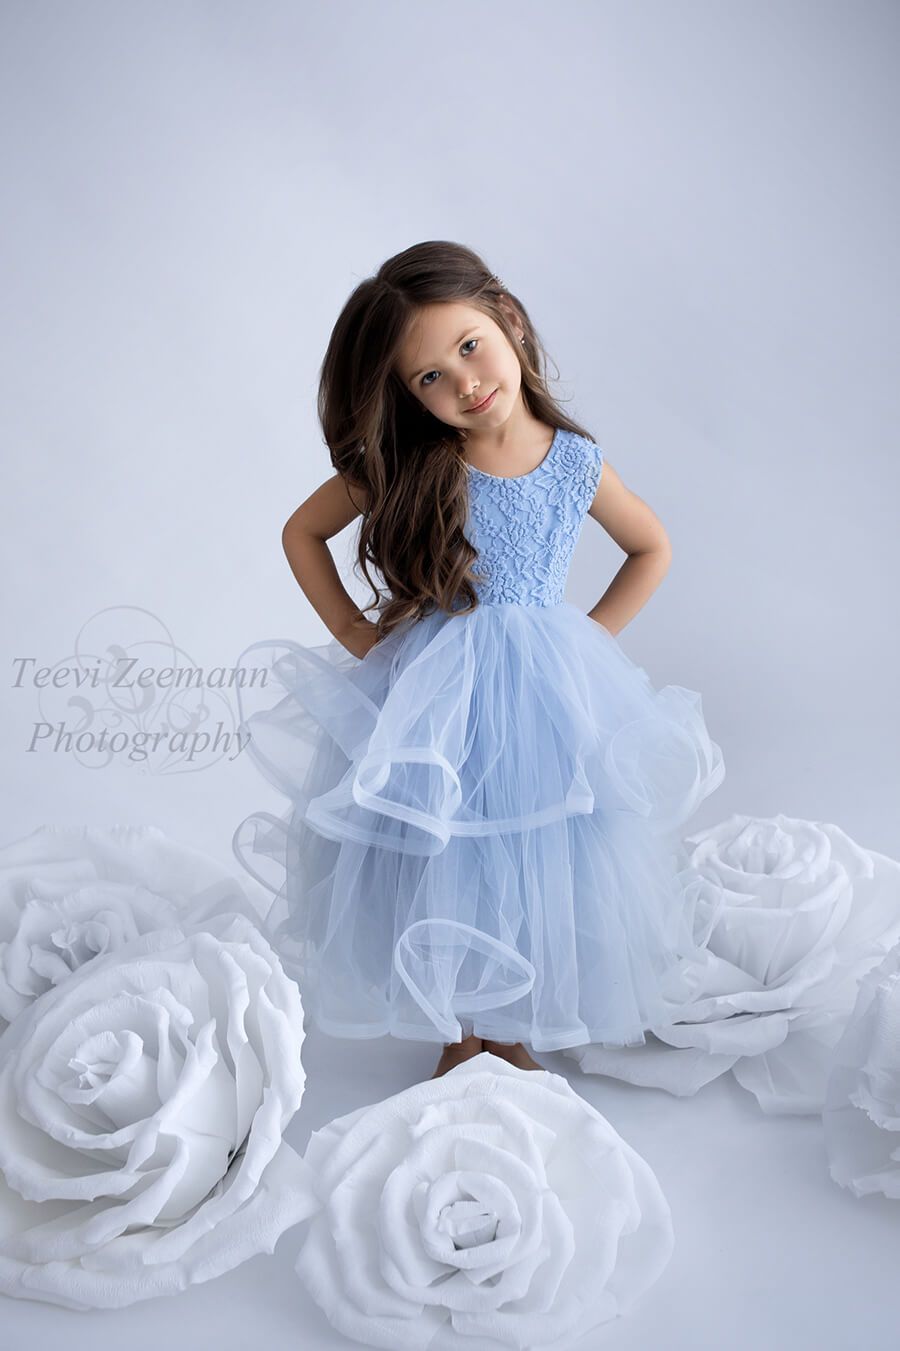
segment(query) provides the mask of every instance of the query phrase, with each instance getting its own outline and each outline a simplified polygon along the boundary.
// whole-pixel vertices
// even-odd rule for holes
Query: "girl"
[[[444,1043],[435,1076],[485,1049],[526,1068],[540,1068],[529,1053],[591,1042],[633,1046],[686,995],[680,959],[694,954],[693,896],[676,832],[725,775],[721,752],[706,731],[699,694],[674,685],[657,691],[614,638],[665,576],[671,556],[667,533],[651,509],[627,488],[586,430],[567,416],[548,391],[543,350],[526,308],[469,248],[438,240],[419,244],[390,259],[350,295],[331,336],[321,372],[319,413],[335,473],[298,507],[284,526],[283,544],[292,572],[334,638],[321,648],[283,642],[253,644],[239,659],[268,678],[241,691],[241,729],[256,764],[292,801],[282,818],[255,813],[234,834],[236,857],[262,881],[253,854],[281,865],[268,927],[315,1023],[328,1034],[350,1037],[396,1036]],[[588,615],[562,595],[573,550],[587,514],[601,524],[628,556]],[[359,517],[358,561],[376,599],[360,610],[343,587],[326,542]],[[372,579],[369,563],[379,570],[388,594]]]

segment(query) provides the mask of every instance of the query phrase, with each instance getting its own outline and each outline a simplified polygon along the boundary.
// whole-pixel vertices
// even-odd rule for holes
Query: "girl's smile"
[[[469,413],[481,413],[491,406],[498,389],[495,389],[491,394],[480,403],[463,411]]]

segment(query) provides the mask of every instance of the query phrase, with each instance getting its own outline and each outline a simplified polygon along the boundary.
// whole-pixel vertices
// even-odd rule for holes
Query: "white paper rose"
[[[651,1028],[645,1045],[631,1048],[575,1047],[566,1051],[583,1069],[686,1096],[729,1070],[768,1113],[821,1113],[832,1052],[853,1007],[860,979],[900,937],[900,863],[858,845],[838,826],[779,816],[761,819],[736,814],[721,823],[686,838],[690,866],[717,897],[717,912],[700,960],[690,963],[695,994],[668,1025]]]
[[[281,1136],[302,1098],[302,1008],[297,985],[286,977],[269,944],[245,917],[221,915],[205,931],[160,930],[84,965],[32,1003],[0,1036],[0,1292],[80,1309],[117,1307],[214,1278],[261,1251],[271,1252],[281,1232],[310,1213],[303,1164]]]
[[[40,995],[91,959],[119,948],[136,937],[190,919],[194,922],[211,910],[238,909],[253,919],[260,911],[253,883],[238,882],[225,868],[203,854],[169,839],[153,826],[63,827],[44,825],[22,839],[0,849],[0,1019],[8,1023]]]
[[[826,1149],[832,1178],[858,1197],[879,1192],[892,1199],[900,1199],[900,943],[861,982],[856,1003],[836,1049],[828,1082],[823,1118]]]
[[[305,1156],[321,1207],[312,1220],[295,1269],[337,1330],[365,1344],[392,1349],[568,1347],[591,1329],[625,1311],[662,1274],[674,1245],[670,1210],[651,1168],[562,1077],[547,1071],[524,1071],[484,1052],[436,1078],[333,1121],[312,1135]]]

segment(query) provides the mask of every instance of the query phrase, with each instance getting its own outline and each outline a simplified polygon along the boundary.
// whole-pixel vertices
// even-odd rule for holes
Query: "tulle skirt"
[[[310,648],[288,640],[256,643],[242,653],[241,730],[251,736],[245,752],[291,802],[280,816],[260,811],[235,831],[234,850],[241,863],[275,894],[266,925],[288,971],[299,983],[308,1017],[328,1034],[355,1039],[382,1035],[450,1043],[470,1034],[551,1050],[590,1042],[617,1046],[643,1044],[645,1028],[667,1021],[690,992],[682,972],[696,950],[698,884],[688,868],[679,832],[696,807],[725,777],[721,751],[707,733],[699,694],[675,685],[656,690],[609,632],[567,601],[551,605],[482,604],[466,615],[437,612],[398,627],[359,660],[335,640]]]

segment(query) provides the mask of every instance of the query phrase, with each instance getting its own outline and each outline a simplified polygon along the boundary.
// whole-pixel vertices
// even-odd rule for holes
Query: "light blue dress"
[[[268,683],[240,691],[241,730],[251,735],[246,753],[291,802],[282,816],[256,812],[235,831],[234,850],[243,865],[274,892],[267,927],[287,969],[300,986],[308,1020],[334,1036],[361,1038],[383,1035],[446,1043],[474,1034],[548,1051],[589,1042],[634,1046],[690,990],[681,986],[683,959],[692,953],[695,892],[679,837],[685,821],[724,777],[723,755],[706,730],[699,694],[673,684],[657,691],[609,632],[563,597],[572,554],[602,473],[603,451],[590,439],[559,428],[545,459],[529,474],[499,478],[470,467],[467,536],[478,552],[479,606],[466,615],[435,611],[396,629],[359,660],[335,640],[314,648],[287,640],[254,644],[239,657],[240,667],[261,669]]]

